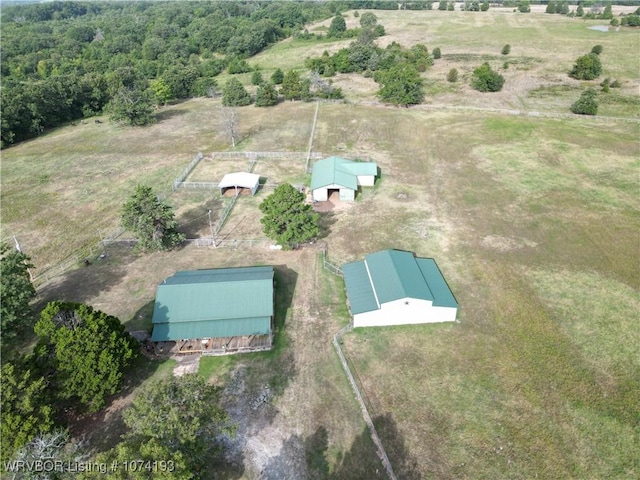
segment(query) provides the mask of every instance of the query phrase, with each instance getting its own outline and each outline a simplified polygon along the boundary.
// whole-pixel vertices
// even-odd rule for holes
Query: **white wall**
[[[328,189],[339,189],[341,192],[341,197],[348,198],[350,197],[351,200],[353,200],[355,192],[352,190],[336,184],[333,184],[313,190],[313,201],[327,201],[328,197]],[[351,191],[351,194],[347,193]]]
[[[357,184],[363,186],[374,186],[375,178],[375,176],[369,175],[360,175],[362,176],[357,176]]]
[[[433,306],[431,301],[410,298],[406,298],[391,302],[383,303],[379,310],[354,315],[353,323],[355,327],[396,325],[411,324],[434,323],[455,321],[457,308]],[[404,302],[409,302],[408,306]]]

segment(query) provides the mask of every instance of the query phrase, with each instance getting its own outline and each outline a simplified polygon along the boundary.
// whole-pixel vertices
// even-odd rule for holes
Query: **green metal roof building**
[[[376,163],[370,162],[357,162],[334,156],[317,161],[313,164],[311,183],[310,187],[313,193],[313,199],[316,201],[326,201],[329,194],[329,190],[338,190],[340,193],[340,200],[345,201],[350,201],[354,200],[356,191],[360,185],[373,187],[378,168]]]
[[[152,342],[198,339],[225,338],[245,336],[271,335],[274,310],[274,271],[272,266],[265,266],[184,271],[178,272],[158,286],[152,320],[153,325]]]
[[[366,255],[364,260],[343,265],[343,270],[349,305],[354,321],[354,327],[363,326],[374,326],[455,321],[458,305],[441,272],[433,259],[416,257],[413,253],[399,250],[385,250],[375,253]]]

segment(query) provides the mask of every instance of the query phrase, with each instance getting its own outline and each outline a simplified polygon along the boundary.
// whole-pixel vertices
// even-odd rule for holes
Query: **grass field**
[[[639,305],[640,229],[639,127],[637,122],[582,118],[561,119],[503,115],[491,112],[332,104],[320,104],[313,150],[353,158],[369,157],[381,166],[382,176],[374,189],[365,189],[351,208],[322,215],[330,261],[339,264],[383,248],[407,249],[436,259],[460,304],[458,324],[356,330],[344,337],[344,344],[397,475],[401,479],[588,478],[626,479],[640,476],[640,370]],[[254,411],[230,397],[226,399],[244,440],[217,478],[257,478],[259,465],[274,478],[382,479],[384,474],[349,387],[330,344],[331,335],[348,321],[342,282],[323,271],[315,249],[278,253],[264,248],[184,248],[173,252],[142,255],[114,246],[108,260],[74,270],[40,290],[39,305],[49,299],[81,300],[122,319],[130,330],[148,329],[156,285],[177,270],[221,266],[273,264],[278,272],[279,341],[275,352],[204,360],[199,373],[221,385],[244,381],[243,397],[248,403],[268,384],[275,395],[269,405]],[[161,109],[159,123],[147,128],[126,129],[106,123],[63,127],[2,152],[2,209],[3,239],[15,234],[38,268],[56,263],[71,251],[117,225],[119,208],[137,182],[147,183],[163,193],[196,153],[231,149],[222,131],[218,100],[196,99]],[[578,87],[557,71],[570,68],[571,60],[598,42],[604,45],[603,62],[611,75],[636,85],[638,80],[631,49],[633,37],[589,31],[583,22],[550,15],[520,15],[489,11],[489,15],[455,12],[448,18],[440,12],[376,12],[390,35],[406,45],[418,40],[442,48],[446,61],[471,66],[478,58],[445,55],[498,55],[503,43],[512,43],[512,52],[539,80],[492,98],[505,107],[530,102],[537,111],[560,111]],[[289,102],[267,109],[240,107],[241,150],[306,151],[315,105]],[[218,214],[224,204],[216,192],[177,192],[167,197],[193,235],[207,235],[209,207]],[[75,432],[105,432],[99,449],[117,441],[118,414],[145,375],[165,375],[171,364],[143,368],[127,395],[113,402],[108,412],[75,426]],[[266,191],[253,198],[240,198],[221,234],[226,238],[260,238],[258,205]],[[435,79],[433,105],[492,105],[486,98],[462,87],[456,92],[442,90]],[[297,165],[264,161],[256,171],[268,178],[298,179]],[[554,71],[550,49],[532,33],[565,46]],[[639,117],[637,107],[610,103],[611,116]],[[221,166],[204,163],[192,175],[211,182]],[[298,60],[304,58],[307,46],[293,42]],[[367,87],[357,84],[353,94],[367,99]],[[271,66],[268,56],[282,45],[261,54],[260,63]],[[501,22],[503,29],[489,29],[490,19]],[[566,84],[556,95],[549,88]],[[624,88],[620,95],[638,95]]]

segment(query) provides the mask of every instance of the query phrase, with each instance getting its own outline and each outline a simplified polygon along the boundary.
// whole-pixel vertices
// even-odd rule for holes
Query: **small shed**
[[[357,327],[446,322],[452,322],[456,320],[458,304],[434,259],[417,257],[411,252],[396,250],[386,250],[366,255],[363,261],[346,264],[342,266],[350,311],[353,317],[353,326]]]
[[[378,168],[376,163],[372,162],[356,162],[339,157],[333,156],[318,161],[314,163],[312,171],[311,186],[314,201],[327,201],[332,191],[338,191],[340,200],[343,201],[353,201],[355,198],[355,194],[359,186],[374,186]]]
[[[233,351],[251,351],[271,348],[274,308],[274,269],[270,266],[179,271],[158,285],[152,320],[153,328],[151,340],[155,342],[177,342],[179,353],[227,353]]]
[[[254,196],[259,186],[260,175],[244,172],[233,172],[225,175],[219,183],[218,185],[222,196],[228,189],[235,189],[236,196],[244,189],[251,192]]]

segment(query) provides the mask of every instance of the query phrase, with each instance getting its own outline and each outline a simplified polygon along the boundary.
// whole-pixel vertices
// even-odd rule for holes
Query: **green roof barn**
[[[343,270],[349,305],[353,318],[354,327],[391,325],[455,321],[458,305],[441,272],[433,259],[416,257],[413,253],[399,250],[386,250],[366,255],[364,260],[343,265]]]
[[[377,164],[370,162],[356,162],[339,157],[333,156],[318,161],[314,163],[312,171],[311,186],[314,201],[327,201],[330,195],[334,191],[339,191],[340,201],[353,201],[355,197],[355,193],[359,186],[373,186],[377,175]]]
[[[245,350],[254,347],[270,347],[272,334],[274,309],[274,271],[272,266],[196,270],[178,272],[158,286],[152,320],[153,326],[152,341],[157,342],[171,341],[181,342],[185,346],[180,351],[204,352],[213,351]]]

